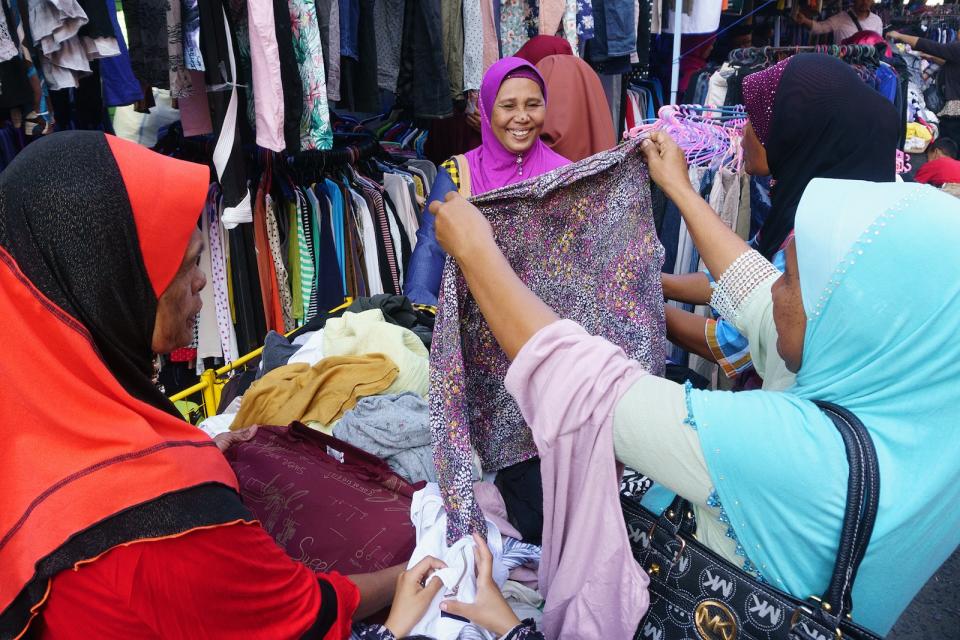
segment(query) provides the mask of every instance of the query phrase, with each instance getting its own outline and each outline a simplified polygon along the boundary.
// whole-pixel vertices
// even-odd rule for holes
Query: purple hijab
[[[540,85],[546,99],[545,83],[536,68],[524,59],[509,57],[500,60],[490,67],[483,79],[479,99],[482,145],[465,154],[470,170],[471,191],[474,196],[541,175],[559,167],[571,164],[569,160],[553,151],[538,138],[531,147],[521,156],[523,171],[521,176],[516,155],[502,146],[492,128],[490,118],[501,84],[511,75],[533,79]]]

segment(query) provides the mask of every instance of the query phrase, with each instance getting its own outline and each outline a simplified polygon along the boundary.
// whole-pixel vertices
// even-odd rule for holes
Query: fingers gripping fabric
[[[638,150],[639,141],[634,141],[538,177],[485,194],[473,201],[490,221],[496,241],[521,279],[562,317],[577,321],[589,332],[611,340],[651,372],[662,376],[665,364],[665,327],[660,272],[665,252],[655,233],[647,168]],[[430,415],[436,471],[448,514],[447,538],[451,544],[464,535],[485,530],[483,516],[475,501],[472,488],[472,447],[477,449],[485,471],[496,471],[538,455],[533,437],[504,382],[509,363],[482,316],[455,261],[448,259],[444,268],[430,366]]]

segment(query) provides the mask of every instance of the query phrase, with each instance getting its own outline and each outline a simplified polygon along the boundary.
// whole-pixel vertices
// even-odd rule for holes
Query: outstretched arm
[[[682,310],[670,305],[665,305],[667,336],[670,341],[687,351],[695,354],[711,362],[716,362],[716,357],[709,348],[706,337],[706,327],[708,319],[702,316]]]
[[[511,361],[529,339],[541,329],[559,319],[556,313],[536,296],[518,277],[495,242],[490,224],[477,208],[457,193],[448,193],[444,203],[435,200],[430,206],[430,212],[436,216],[435,225],[437,239],[448,254],[457,260],[472,294],[498,343]]]
[[[661,279],[664,295],[666,299],[694,305],[708,305],[712,293],[709,278],[701,272],[677,275],[663,273]]]
[[[651,177],[678,207],[694,242],[704,262],[714,277],[719,278],[736,259],[750,248],[745,241],[729,228],[693,188],[690,182],[686,161],[683,152],[670,136],[658,130],[642,143],[642,150],[646,157]]]

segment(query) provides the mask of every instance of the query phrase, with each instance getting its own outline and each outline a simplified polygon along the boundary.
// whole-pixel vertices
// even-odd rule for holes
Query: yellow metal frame
[[[200,382],[170,397],[173,402],[185,400],[197,394],[201,394],[202,404],[206,417],[216,415],[220,402],[222,389],[230,379],[230,374],[239,369],[262,354],[263,346],[235,360],[231,364],[215,370],[211,369],[204,371],[200,376]],[[350,306],[354,298],[347,297],[343,304],[331,310],[330,313],[342,310]],[[413,305],[417,308],[435,313],[437,308],[424,305]]]
[[[197,394],[201,394],[203,408],[207,417],[216,415],[220,400],[222,389],[230,379],[230,374],[244,366],[262,354],[263,346],[239,358],[230,364],[216,370],[212,369],[205,370],[200,376],[200,382],[170,397],[170,400],[174,402],[187,399]],[[343,304],[331,310],[331,312],[339,311],[348,307],[353,302],[353,298],[346,298]]]

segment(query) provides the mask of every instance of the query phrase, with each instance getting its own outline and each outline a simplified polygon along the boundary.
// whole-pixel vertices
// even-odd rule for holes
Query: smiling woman
[[[444,162],[427,202],[442,201],[449,192],[458,192],[466,197],[475,196],[538,176],[570,163],[568,159],[552,150],[540,137],[546,117],[548,96],[544,79],[532,64],[520,58],[503,58],[489,68],[483,80],[478,103],[481,119],[482,146]],[[409,267],[403,293],[415,303],[436,305],[445,254],[436,241],[432,216],[423,214],[417,235],[418,239]]]
[[[491,126],[496,137],[503,147],[522,158],[522,154],[530,148],[542,129],[546,113],[542,89],[529,73],[521,71],[503,82],[497,96],[491,116]],[[522,176],[522,164],[519,169]]]

